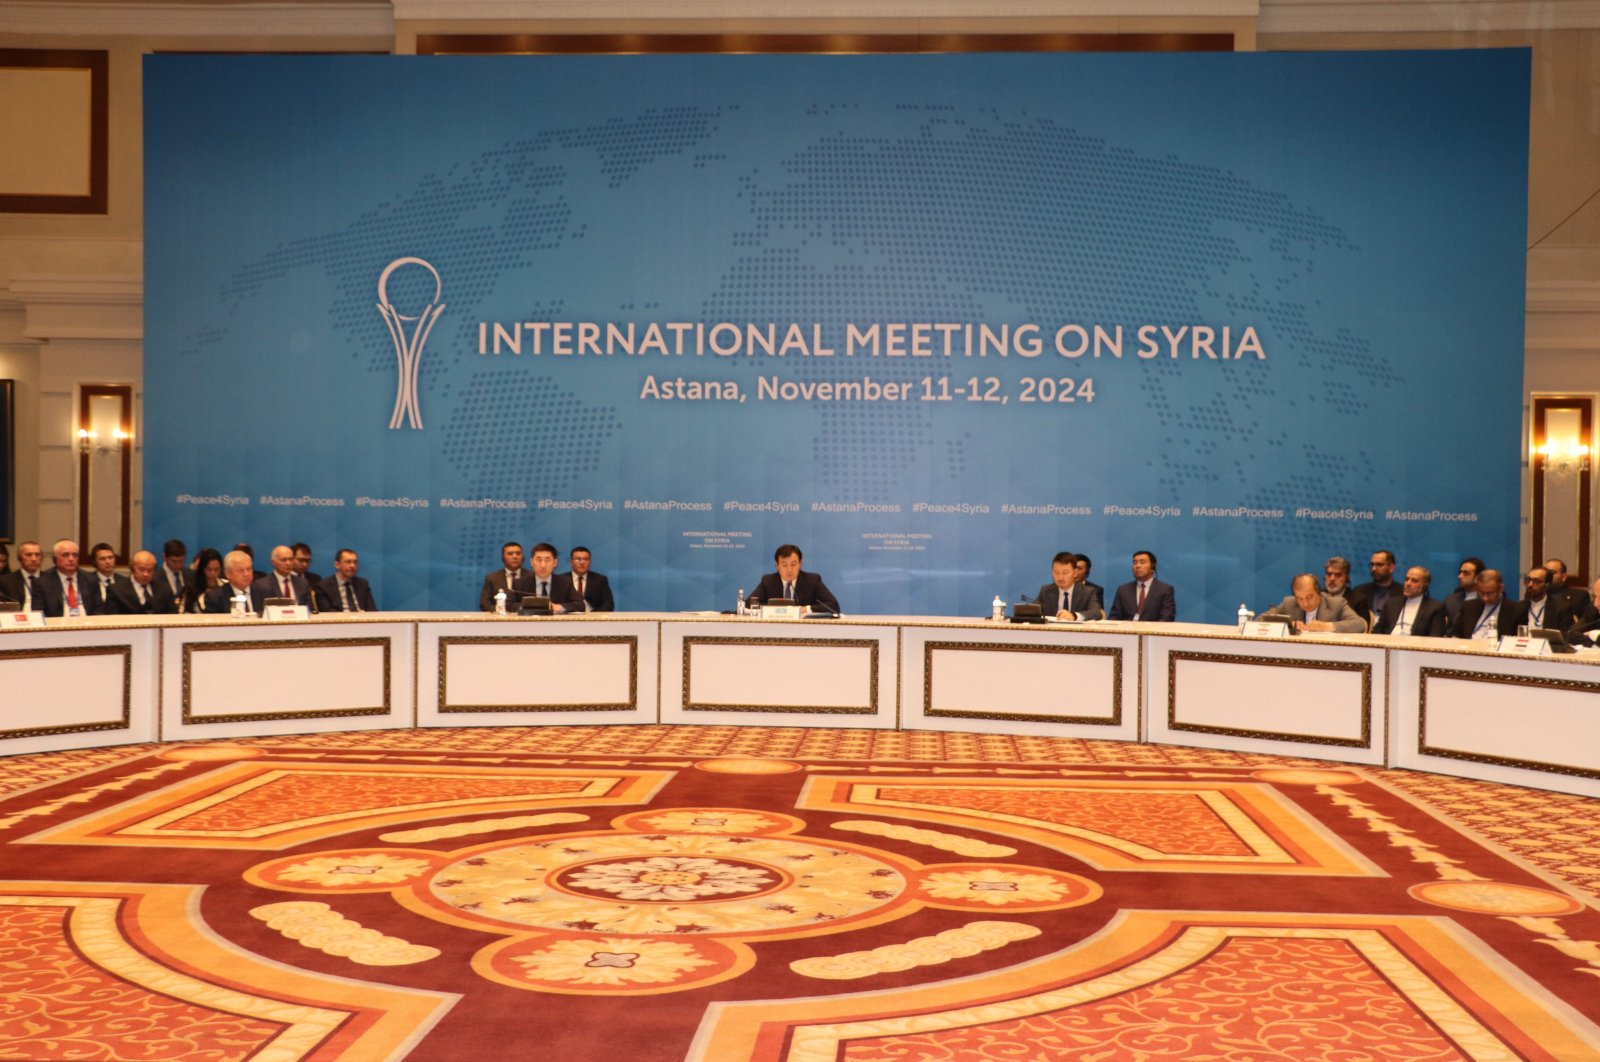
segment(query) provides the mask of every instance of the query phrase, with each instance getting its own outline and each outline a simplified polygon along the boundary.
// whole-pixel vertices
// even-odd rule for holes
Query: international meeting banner
[[[308,541],[326,573],[336,547],[354,548],[386,609],[470,609],[505,540],[588,546],[624,609],[725,610],[794,541],[851,613],[986,614],[991,598],[1036,593],[1058,549],[1089,553],[1109,599],[1135,549],[1154,550],[1185,620],[1218,622],[1284,595],[1291,575],[1342,553],[1362,572],[1376,548],[1434,569],[1443,595],[1464,552],[1517,568],[1529,61],[1526,50],[1348,54],[460,57],[146,57],[145,538],[207,546]]]

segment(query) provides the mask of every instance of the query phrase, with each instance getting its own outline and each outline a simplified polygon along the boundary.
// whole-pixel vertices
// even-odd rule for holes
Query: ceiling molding
[[[1542,313],[1576,313],[1592,315],[1600,319],[1600,280],[1588,281],[1529,281],[1526,293],[1526,308],[1529,316]]]
[[[293,2],[230,4],[114,2],[71,2],[67,0],[0,0],[0,26],[7,35],[126,36],[149,37],[304,37],[311,38],[366,37],[392,42],[394,33],[392,6],[387,0],[344,3],[299,3]]]
[[[1257,33],[1464,32],[1523,31],[1593,28],[1600,27],[1600,0],[1453,0],[1449,2],[1413,0],[1262,0]]]
[[[1040,18],[1255,17],[1262,0],[393,0],[394,20],[436,22],[582,20],[703,20],[736,21],[791,19],[905,19]]]
[[[531,24],[548,21],[815,21],[979,19],[1164,18],[1256,18],[1259,33],[1466,32],[1556,30],[1600,27],[1600,0],[348,0],[282,0],[258,3],[146,2],[139,0],[0,0],[0,26],[7,35],[130,36],[181,38],[368,38],[392,43],[397,22],[449,23],[463,27],[486,22]]]
[[[108,275],[33,274],[13,277],[0,290],[0,306],[20,306],[25,317],[19,333],[25,339],[46,342],[62,340],[137,340],[143,337],[143,280],[138,276]]]

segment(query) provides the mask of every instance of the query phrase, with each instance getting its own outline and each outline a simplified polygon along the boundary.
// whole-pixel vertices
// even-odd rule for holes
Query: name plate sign
[[[1542,656],[1551,655],[1550,642],[1544,638],[1524,636],[1506,637],[1500,639],[1497,651],[1502,654],[1509,655]]]
[[[309,610],[307,606],[297,605],[267,605],[264,610],[263,618],[269,621],[278,622],[286,621],[291,622],[307,621],[309,617]]]
[[[0,629],[37,629],[45,626],[45,619],[42,611],[18,611],[14,612],[0,613]]]
[[[759,619],[766,620],[782,620],[787,621],[800,620],[802,616],[801,606],[797,605],[780,606],[769,604],[762,607]]]

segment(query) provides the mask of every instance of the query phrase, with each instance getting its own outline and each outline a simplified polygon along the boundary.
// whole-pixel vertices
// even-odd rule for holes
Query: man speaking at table
[[[1103,619],[1105,614],[1101,600],[1087,584],[1078,581],[1077,556],[1070,552],[1064,551],[1056,554],[1052,561],[1053,582],[1041,587],[1038,599],[1042,614],[1062,620],[1082,620],[1089,621]]]
[[[792,600],[801,606],[802,610],[836,614],[840,611],[838,602],[818,573],[801,570],[802,553],[798,546],[784,543],[775,552],[776,572],[765,574],[749,600],[761,606],[772,600]]]
[[[1262,616],[1277,615],[1288,617],[1297,631],[1351,633],[1366,633],[1368,623],[1355,611],[1343,597],[1322,592],[1315,576],[1310,573],[1301,573],[1294,578],[1291,585],[1292,593],[1275,606],[1263,611]]]

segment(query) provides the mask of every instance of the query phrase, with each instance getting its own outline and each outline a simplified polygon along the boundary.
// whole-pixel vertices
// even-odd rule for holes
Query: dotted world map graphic
[[[1488,299],[1501,267],[1418,306],[1423,283],[1393,257],[1390,217],[1426,197],[1385,181],[1351,189],[1346,174],[1229,167],[1218,137],[1262,155],[1263,130],[1193,130],[1180,115],[1123,124],[1116,105],[1004,85],[982,91],[982,63],[911,77],[734,78],[682,61],[650,66],[671,89],[653,106],[615,84],[616,62],[561,66],[582,75],[567,108],[485,106],[480,77],[443,79],[472,121],[414,118],[420,160],[372,157],[384,136],[337,112],[297,151],[235,153],[229,164],[292,169],[305,153],[358,133],[304,189],[181,248],[152,235],[152,281],[186,311],[151,327],[150,407],[189,394],[198,376],[271,362],[313,392],[291,445],[192,446],[211,414],[193,411],[150,433],[155,467],[147,524],[282,519],[309,541],[357,540],[383,573],[388,607],[463,607],[506,539],[589,544],[630,607],[714,607],[768,568],[777,541],[802,541],[853,612],[982,611],[989,595],[1036,588],[1061,547],[1096,554],[1098,581],[1114,586],[1132,548],[1155,548],[1188,591],[1179,618],[1222,620],[1331,551],[1356,555],[1401,540],[1444,556],[1468,543],[1504,544],[1504,511],[1411,456],[1451,427],[1450,406],[1468,391],[1444,370],[1463,361],[1498,379],[1516,351],[1409,341],[1502,311]],[[797,322],[839,341],[851,325],[897,322],[1038,323],[1047,349],[1039,358],[578,357],[479,354],[481,322]],[[422,432],[388,432],[396,358],[374,304],[376,275],[397,256],[417,255],[440,272],[445,308],[420,360]],[[992,377],[1013,397],[1023,377],[1093,377],[1096,401],[1074,405],[921,401],[925,379]],[[1144,325],[1254,327],[1267,359],[1138,358],[1135,330]],[[351,507],[215,513],[164,504],[170,494],[230,489],[237,493],[432,498],[426,512]],[[898,402],[757,402],[757,378],[846,383],[866,376],[917,396]],[[646,375],[738,382],[746,403],[642,401],[640,382]],[[1065,323],[1126,329],[1124,357],[1064,359],[1048,348],[1051,331]],[[152,230],[165,210],[196,231],[228,206],[186,207],[179,183],[152,195]],[[433,298],[434,278],[418,268],[389,278],[389,300],[409,314]],[[1385,508],[1478,510],[1478,528],[1386,522]],[[529,499],[528,510],[440,510],[439,497]],[[627,511],[627,498],[710,500],[711,512]],[[727,499],[796,501],[798,514],[727,513]],[[1193,516],[1192,506],[1285,511],[1284,519],[1220,519]],[[1368,523],[1294,519],[1304,507],[1376,511]],[[732,550],[691,551],[689,532],[742,531]],[[540,498],[612,500],[609,512],[537,509]],[[1089,508],[1086,516],[1004,516],[1006,504]],[[815,513],[812,502],[901,506],[899,513]],[[988,514],[923,515],[916,501],[989,506]],[[397,116],[425,95],[413,66],[394,76],[412,95],[394,103]],[[853,72],[862,66],[788,61],[777,72]],[[1174,506],[1165,517],[1114,518],[1105,507]],[[891,532],[920,543],[898,556],[871,549]],[[356,76],[314,63],[309,69],[337,90]],[[1423,416],[1403,398],[1431,391]],[[1316,118],[1284,103],[1282,122]],[[204,483],[223,458],[229,482]],[[303,448],[317,465],[283,459]]]

